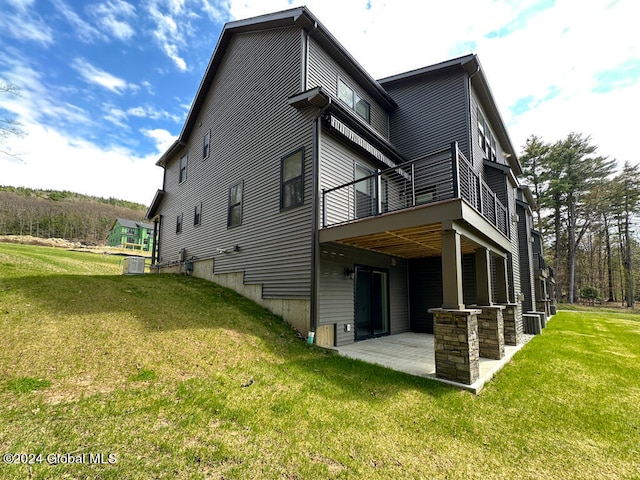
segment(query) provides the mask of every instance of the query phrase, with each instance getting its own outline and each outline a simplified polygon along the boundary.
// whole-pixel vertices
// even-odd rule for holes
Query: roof
[[[127,219],[120,218],[116,218],[116,223],[119,223],[122,227],[131,228],[143,228],[152,229],[155,227],[151,224]],[[115,227],[115,222],[114,225]]]
[[[383,86],[395,83],[413,80],[419,77],[440,73],[446,70],[455,68],[464,70],[469,76],[481,103],[498,139],[505,150],[506,156],[510,166],[517,176],[523,173],[520,163],[494,99],[483,69],[476,54],[470,54],[442,62],[381,79],[379,83]]]
[[[164,167],[171,158],[184,147],[193,129],[210,87],[221,63],[231,38],[233,34],[290,26],[297,26],[303,29],[326,50],[370,95],[386,109],[393,110],[397,105],[393,99],[379,83],[367,73],[364,69],[305,6],[241,20],[226,23],[202,79],[182,130],[178,138],[160,158],[156,164]]]

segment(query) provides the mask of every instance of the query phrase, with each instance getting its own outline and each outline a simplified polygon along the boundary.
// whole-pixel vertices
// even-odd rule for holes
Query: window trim
[[[357,114],[360,118],[364,120],[369,124],[371,123],[371,106],[370,102],[366,100],[363,96],[359,94],[357,90],[350,85],[349,83],[339,76],[337,86],[337,96],[340,101],[347,106]],[[342,98],[340,94],[341,88],[341,84],[345,87],[350,90],[351,94],[351,101],[350,103],[346,101]],[[367,107],[367,113],[366,117],[361,114],[357,109],[358,102],[363,102]]]
[[[184,183],[187,179],[188,154],[189,153],[186,153],[180,157],[179,162],[179,184],[180,184]],[[183,165],[183,161],[184,159],[184,163]]]
[[[244,182],[245,181],[241,180],[231,185],[228,190],[228,197],[227,220],[227,228],[233,228],[242,225],[243,219],[244,188]],[[240,218],[239,223],[231,224],[232,214],[232,208],[239,207],[240,211]],[[240,188],[240,202],[233,204],[231,203],[232,199],[232,190],[239,186]]]
[[[280,168],[280,210],[285,211],[304,205],[305,198],[304,193],[305,183],[304,179],[305,175],[305,150],[303,146],[281,157]],[[286,181],[284,180],[285,164],[286,160],[298,154],[300,154],[301,160],[300,171],[300,175]],[[301,193],[301,198],[299,202],[289,205],[285,205],[285,186],[298,181],[299,181],[301,185],[300,189]]]

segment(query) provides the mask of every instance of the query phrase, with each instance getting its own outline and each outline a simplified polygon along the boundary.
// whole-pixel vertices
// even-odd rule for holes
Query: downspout
[[[331,97],[329,97],[328,102],[317,114],[313,119],[313,123],[312,141],[313,145],[312,166],[312,225],[311,274],[310,331],[315,332],[317,328],[319,315],[318,302],[319,270],[319,265],[320,261],[319,257],[318,232],[319,228],[318,224],[319,218],[319,175],[321,140],[321,117],[331,105]]]

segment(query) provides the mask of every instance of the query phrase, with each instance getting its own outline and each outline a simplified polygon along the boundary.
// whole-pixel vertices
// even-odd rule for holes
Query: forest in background
[[[84,195],[67,191],[42,190],[20,187],[0,186],[0,235],[29,235],[42,238],[61,238],[89,245],[104,245],[109,231],[117,217],[138,221],[144,221],[147,206],[141,204],[113,198],[104,198]]]
[[[550,143],[535,135],[529,136],[520,159],[525,171],[522,182],[529,185],[537,202],[534,211],[535,226],[544,235],[547,264],[554,268],[559,301],[574,303],[581,300],[616,302],[632,308],[640,293],[637,271],[640,266],[640,247],[636,229],[640,221],[640,165],[626,161],[622,163],[598,153],[598,145],[593,144],[590,137],[573,131],[563,139]]]

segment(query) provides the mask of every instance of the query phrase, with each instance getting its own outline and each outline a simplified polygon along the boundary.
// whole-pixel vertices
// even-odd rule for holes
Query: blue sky
[[[100,196],[111,196],[148,204],[162,181],[162,170],[154,163],[179,133],[224,23],[305,4],[374,78],[381,78],[473,52],[478,54],[517,151],[531,133],[553,142],[574,131],[590,134],[601,155],[637,163],[640,159],[634,145],[640,100],[640,41],[635,33],[636,8],[631,0],[531,0],[410,1],[406,0],[308,0],[304,2],[284,0],[0,0],[0,83],[20,86],[21,97],[0,93],[0,117],[19,120],[28,134],[0,145],[0,184],[68,190]]]

